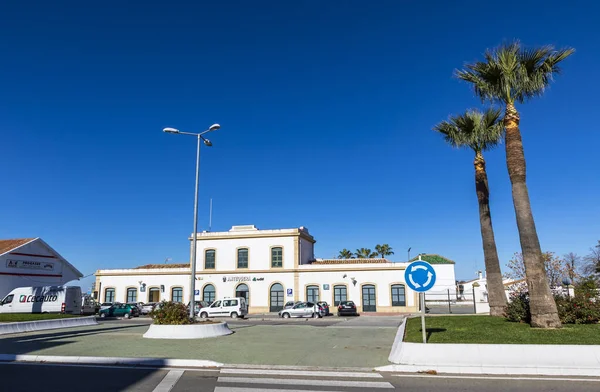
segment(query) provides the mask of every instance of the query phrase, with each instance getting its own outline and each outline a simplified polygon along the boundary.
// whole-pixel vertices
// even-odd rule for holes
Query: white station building
[[[77,269],[40,238],[25,238],[17,239],[0,240],[0,300],[16,287],[62,285],[70,281],[78,279],[83,276]]]
[[[350,300],[355,302],[359,312],[408,313],[418,310],[418,295],[407,287],[403,278],[407,262],[392,262],[386,259],[315,259],[314,254],[315,240],[304,227],[289,229],[259,230],[253,225],[233,226],[228,232],[202,232],[197,235],[197,258],[195,299],[210,302],[219,298],[241,296],[247,297],[250,313],[276,312],[281,309],[287,301],[324,301],[335,306],[341,301]],[[94,293],[100,302],[156,302],[164,300],[189,302],[190,288],[190,264],[153,264],[130,269],[110,269],[97,271]],[[454,262],[435,254],[433,266],[436,270],[437,280],[433,289],[440,291],[450,289],[455,292]],[[422,260],[429,260],[425,254]]]

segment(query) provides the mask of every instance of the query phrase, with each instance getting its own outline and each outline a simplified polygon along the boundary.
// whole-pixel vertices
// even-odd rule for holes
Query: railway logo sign
[[[436,273],[433,267],[429,263],[419,260],[408,265],[405,271],[405,282],[411,289],[417,292],[425,292],[431,289],[434,285],[436,281]]]

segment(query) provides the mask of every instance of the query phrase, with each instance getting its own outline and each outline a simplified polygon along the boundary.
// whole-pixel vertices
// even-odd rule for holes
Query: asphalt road
[[[489,377],[434,376],[422,375],[365,373],[351,372],[322,372],[301,370],[249,369],[230,368],[217,370],[157,369],[68,365],[0,363],[0,378],[2,382],[2,389],[10,392],[41,390],[45,392],[72,390],[74,385],[87,392],[123,391],[158,392],[186,392],[190,391],[209,392],[269,392],[336,391],[350,392],[360,390],[378,391],[394,390],[422,392],[426,391],[505,392],[535,392],[539,391],[578,392],[600,390],[600,379],[573,379]]]

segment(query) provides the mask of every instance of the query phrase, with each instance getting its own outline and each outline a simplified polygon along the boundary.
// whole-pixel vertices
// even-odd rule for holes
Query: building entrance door
[[[160,301],[160,290],[157,288],[151,288],[149,291],[149,298],[148,302],[151,303],[161,302]]]
[[[364,285],[362,288],[362,312],[376,312],[376,299],[375,286],[371,285]]]
[[[276,283],[271,286],[270,293],[270,312],[277,312],[283,308],[284,304],[284,290],[282,284]]]

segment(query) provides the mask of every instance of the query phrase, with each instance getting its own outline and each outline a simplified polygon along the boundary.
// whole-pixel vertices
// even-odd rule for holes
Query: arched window
[[[203,300],[209,303],[210,304],[215,301],[215,288],[212,284],[208,284],[204,287],[203,292]]]
[[[106,288],[105,291],[105,295],[104,302],[106,302],[113,303],[115,299],[115,289],[113,288]]]
[[[315,303],[319,301],[319,287],[315,285],[311,285],[306,287],[306,298],[307,302],[310,302]]]
[[[270,312],[277,312],[283,308],[284,302],[284,289],[282,285],[278,283],[276,283],[271,286],[270,291]]]
[[[214,249],[210,249],[205,251],[205,269],[215,269],[216,261],[216,252]]]
[[[338,306],[342,301],[347,301],[347,287],[344,285],[337,285],[333,287],[334,291],[334,306]]]
[[[248,268],[248,249],[246,248],[242,248],[237,250],[237,268]]]
[[[406,306],[405,286],[400,284],[396,284],[398,285],[391,285],[392,306]]]
[[[137,302],[137,289],[135,288],[128,288],[127,291],[127,297],[126,302],[128,303],[132,303]]]
[[[271,248],[271,267],[275,268],[279,268],[283,266],[283,260],[282,255],[283,251],[282,247],[275,247]]]
[[[181,287],[173,287],[171,290],[171,300],[174,302],[182,302],[183,300],[183,288]]]
[[[235,296],[238,297],[242,297],[246,299],[246,303],[248,304],[249,302],[249,289],[247,285],[242,283],[243,284],[239,284],[236,288]]]

